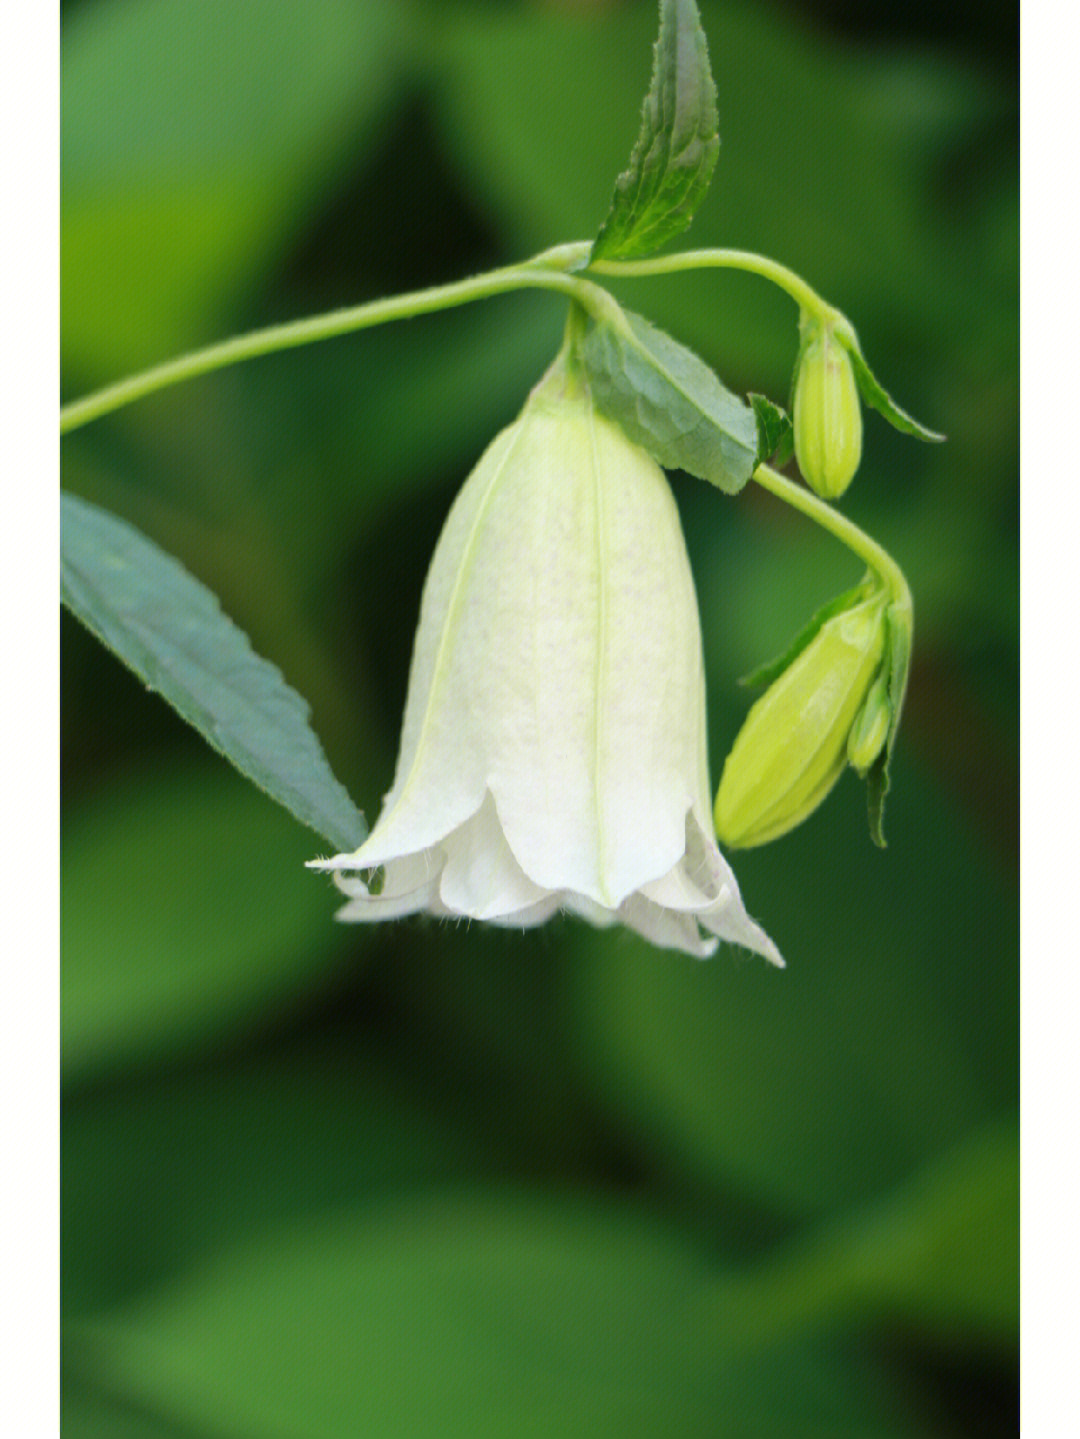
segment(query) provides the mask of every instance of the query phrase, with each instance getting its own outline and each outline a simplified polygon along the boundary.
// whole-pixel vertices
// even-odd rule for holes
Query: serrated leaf
[[[794,434],[791,418],[786,411],[762,394],[752,393],[748,396],[754,412],[758,433],[758,463],[773,462],[779,466],[787,463],[794,451]]]
[[[900,432],[928,442],[943,442],[946,437],[922,425],[905,411],[891,398],[871,371],[853,335],[846,333],[842,326],[835,330],[835,337],[850,354],[859,390],[865,402],[882,414],[891,425]]]
[[[905,695],[910,664],[912,629],[910,612],[893,605],[888,609],[888,693],[891,716],[888,734],[883,750],[867,774],[868,796],[868,813],[871,836],[875,844],[882,848],[886,847],[883,829],[883,815],[884,801],[890,789],[890,764]]]
[[[72,495],[61,499],[61,600],[91,631],[148,685],[159,692],[204,738],[250,780],[341,851],[355,849],[367,834],[364,819],[332,772],[309,722],[309,708],[274,665],[254,653],[247,637],[222,613],[216,596],[130,524]]]
[[[813,639],[828,620],[866,598],[872,585],[864,579],[860,584],[842,593],[818,609],[781,654],[739,679],[738,684],[748,687],[762,687],[770,684],[786,671]]]
[[[716,89],[710,68],[705,37],[695,0],[661,0],[659,35],[655,46],[652,79],[644,104],[641,129],[627,169],[618,178],[610,211],[594,244],[591,259],[627,258],[651,253],[687,227],[710,182],[719,151]]]
[[[712,370],[695,354],[636,314],[624,312],[625,325],[596,323],[585,337],[581,352],[595,400],[601,410],[666,468],[680,469],[712,483],[728,494],[738,493],[748,481],[757,463],[758,428],[752,409],[722,385]]]

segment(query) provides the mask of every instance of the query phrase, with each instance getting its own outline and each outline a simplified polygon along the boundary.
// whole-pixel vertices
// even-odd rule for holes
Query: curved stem
[[[591,272],[618,277],[648,276],[705,268],[725,268],[743,270],[769,279],[791,296],[802,309],[824,322],[838,317],[836,311],[829,305],[799,276],[789,268],[767,257],[752,252],[730,249],[702,249],[632,261],[599,261],[589,266]]]
[[[549,289],[566,295],[594,315],[607,314],[616,304],[606,290],[563,272],[574,259],[564,253],[568,247],[558,247],[518,266],[507,267],[452,283],[268,327],[207,346],[127,378],[60,408],[60,434],[66,433],[152,393],[234,363],[395,320],[413,317],[521,288]]]
[[[912,600],[909,587],[901,569],[886,551],[857,526],[811,492],[783,476],[767,465],[759,465],[752,475],[753,480],[774,495],[812,519],[855,553],[880,577],[888,589],[893,603],[909,612],[912,608]]]

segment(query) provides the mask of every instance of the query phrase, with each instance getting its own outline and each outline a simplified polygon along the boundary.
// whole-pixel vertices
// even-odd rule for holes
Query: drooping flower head
[[[743,908],[737,884],[713,837],[706,741],[704,676],[697,600],[675,502],[664,473],[652,458],[597,412],[587,395],[558,364],[533,394],[520,417],[492,442],[457,497],[439,540],[423,593],[395,780],[369,838],[357,851],[312,864],[331,873],[350,900],[339,917],[360,922],[423,912],[522,927],[537,925],[563,909],[603,926],[621,922],[659,946],[707,956],[723,938],[782,964],[777,948]],[[377,894],[369,874],[383,870]]]

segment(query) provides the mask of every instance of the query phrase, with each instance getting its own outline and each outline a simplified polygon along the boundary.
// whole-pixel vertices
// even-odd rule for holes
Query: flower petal
[[[726,896],[712,908],[697,912],[696,917],[704,927],[723,941],[754,951],[779,968],[785,968],[785,962],[773,941],[747,914],[737,890],[730,896]]]
[[[492,508],[490,524],[495,545],[485,603],[493,613],[482,653],[488,676],[483,695],[497,721],[490,782],[511,848],[527,875],[542,887],[582,894],[613,910],[640,885],[670,870],[683,850],[685,812],[698,797],[698,709],[703,703],[701,644],[696,599],[675,502],[663,473],[651,458],[584,402],[562,402],[558,415],[538,408],[518,458],[519,468]]]
[[[616,924],[620,918],[618,912],[602,905],[590,897],[565,891],[561,896],[561,905],[567,912],[585,920],[596,928],[609,928]]]
[[[627,926],[658,947],[681,950],[699,958],[706,958],[712,955],[718,946],[715,938],[706,939],[702,935],[695,915],[670,911],[638,894],[628,899],[620,909],[619,918]]]
[[[641,893],[662,906],[676,910],[692,911],[710,907],[732,890],[738,892],[734,875],[712,838],[704,834],[695,812],[689,811],[685,818],[683,851],[678,862],[667,874],[641,887]]]
[[[352,886],[349,891],[354,897],[338,911],[335,917],[341,921],[364,922],[398,918],[427,909],[437,890],[437,879],[416,889],[399,895],[371,895],[363,892],[363,881],[356,879],[348,882]]]
[[[330,868],[336,888],[349,897],[350,902],[337,911],[336,918],[345,921],[366,921],[398,918],[427,908],[435,894],[446,855],[439,849],[432,849],[402,857],[387,864],[378,893],[372,893],[367,880],[359,873],[344,872],[341,867],[333,868],[340,861],[351,861],[351,856],[337,856],[335,860],[312,862],[309,867]]]
[[[543,924],[560,909],[560,896],[556,894],[548,894],[539,902],[527,908],[504,915],[494,916],[487,922],[501,927],[526,929]]]
[[[390,861],[385,867],[381,884],[373,896],[369,884],[360,873],[345,872],[337,860],[348,860],[351,856],[340,856],[335,860],[322,862],[324,866],[334,866],[332,873],[335,884],[345,894],[362,898],[369,897],[394,898],[414,891],[438,880],[445,862],[445,852],[439,848],[432,848],[416,854],[407,855]],[[372,867],[368,866],[365,871],[371,874]]]
[[[504,835],[492,796],[488,794],[478,812],[445,841],[446,861],[439,885],[439,898],[450,913],[486,920],[514,915],[548,898],[548,893],[526,877],[514,857]]]
[[[450,510],[424,589],[395,780],[371,834],[357,851],[311,864],[330,873],[350,900],[339,917],[363,921],[422,911],[443,918],[474,918],[525,929],[564,908],[603,928],[621,921],[657,945],[705,957],[723,939],[745,945],[782,964],[775,946],[745,913],[734,876],[716,845],[712,828],[706,738],[704,674],[696,595],[674,498],[661,468],[556,370],[515,422],[491,444]],[[369,872],[384,867],[377,895]]]
[[[401,854],[422,850],[444,839],[480,809],[486,791],[492,738],[487,721],[491,713],[475,691],[485,669],[484,647],[491,642],[484,625],[491,574],[491,513],[501,490],[518,474],[514,462],[528,430],[523,418],[497,435],[455,499],[437,545],[425,583],[410,670],[402,735],[394,783],[386,797],[378,821],[350,867],[379,864]]]
[[[735,876],[713,840],[703,832],[695,814],[687,815],[685,856],[666,876],[641,888],[641,896],[671,911],[692,914],[709,930],[721,939],[750,948],[781,968],[783,961],[774,943],[746,914]]]

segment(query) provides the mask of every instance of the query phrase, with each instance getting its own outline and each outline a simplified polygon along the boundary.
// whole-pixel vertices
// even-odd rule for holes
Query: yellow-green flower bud
[[[815,326],[805,334],[798,367],[793,404],[794,447],[800,471],[811,489],[824,499],[834,499],[845,493],[861,462],[862,420],[859,396],[850,355],[836,339],[830,326]]]
[[[880,668],[885,642],[886,595],[879,593],[826,621],[807,646],[752,707],[726,761],[715,802],[714,821],[720,842],[734,848],[764,844],[800,824],[826,796],[847,763],[849,735]]]
[[[888,676],[883,669],[873,684],[849,734],[847,748],[848,761],[860,775],[865,775],[878,757],[885,744],[888,735],[892,714],[888,693]]]

